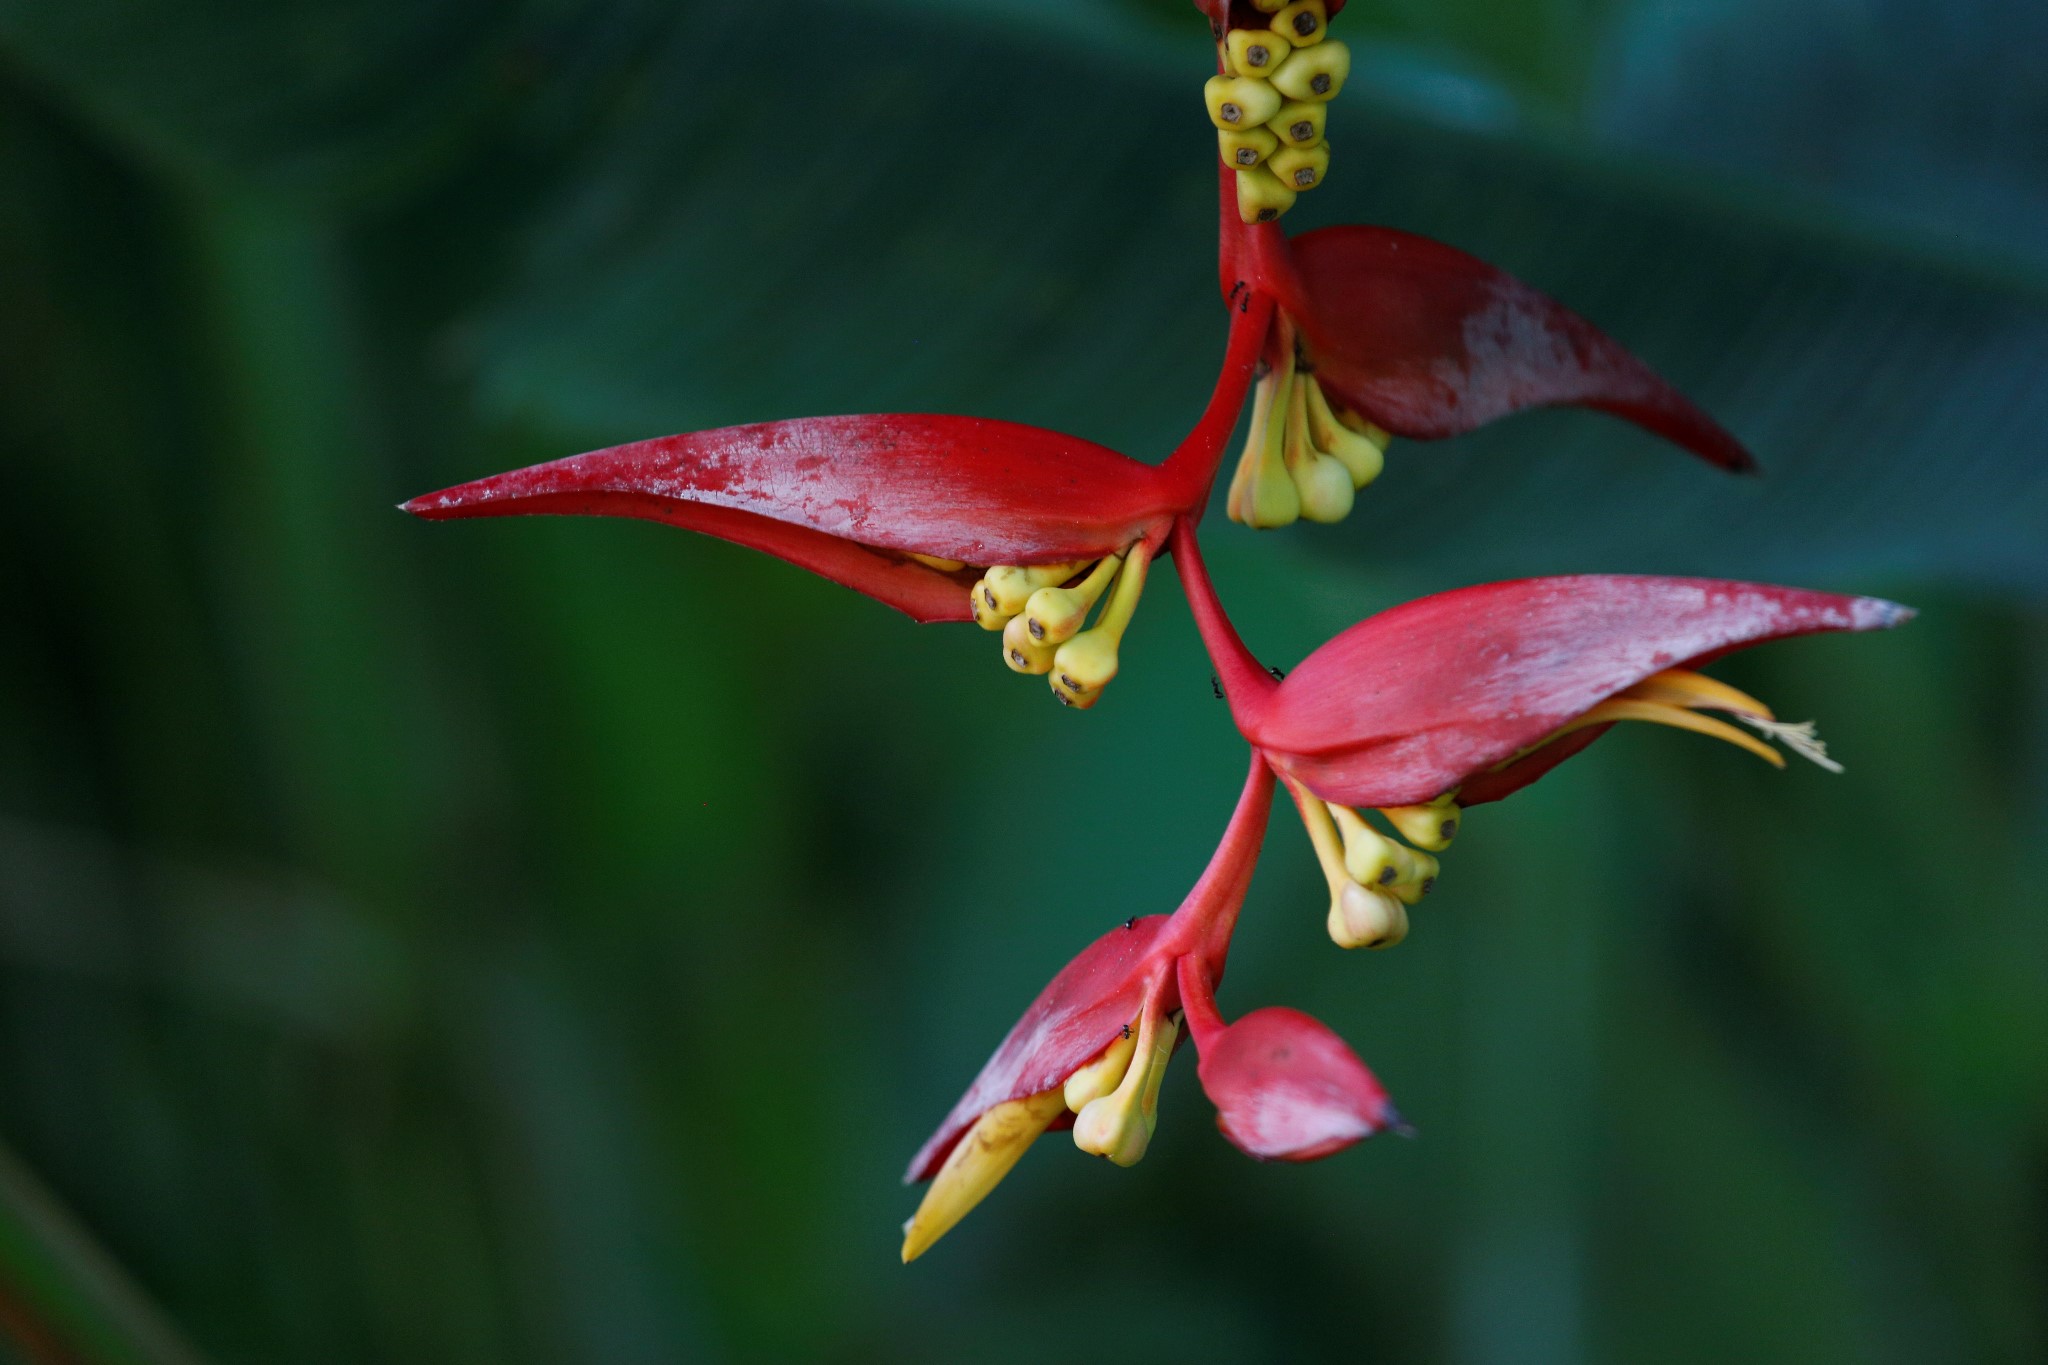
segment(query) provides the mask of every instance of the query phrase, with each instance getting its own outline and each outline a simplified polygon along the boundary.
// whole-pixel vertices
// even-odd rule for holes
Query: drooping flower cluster
[[[1125,918],[1053,978],[911,1164],[907,1179],[932,1182],[905,1231],[904,1260],[920,1255],[990,1191],[1038,1135],[1069,1127],[1080,1149],[1128,1166],[1143,1156],[1156,1122],[1160,1078],[1184,1034],[1225,1138],[1258,1159],[1315,1160],[1401,1122],[1375,1077],[1328,1027],[1294,1010],[1268,1006],[1227,1024],[1214,998],[1278,784],[1292,797],[1329,886],[1328,933],[1342,947],[1387,948],[1403,940],[1470,808],[1511,795],[1625,720],[1659,722],[1727,741],[1783,767],[1779,746],[1839,772],[1808,724],[1781,723],[1762,702],[1698,670],[1725,653],[1789,635],[1888,628],[1912,613],[1881,600],[1713,580],[1606,576],[1539,578],[1460,589],[1408,603],[1352,626],[1278,680],[1245,647],[1205,573],[1197,534],[1227,447],[1251,398],[1246,436],[1225,502],[1230,518],[1255,528],[1341,520],[1382,467],[1391,439],[1439,440],[1535,405],[1581,405],[1619,415],[1731,472],[1756,467],[1735,439],[1613,339],[1538,291],[1453,248],[1386,228],[1334,226],[1289,239],[1275,220],[1328,170],[1323,113],[1349,74],[1349,51],[1325,33],[1342,0],[1195,0],[1211,21],[1220,72],[1205,93],[1220,141],[1219,268],[1229,331],[1219,375],[1202,418],[1158,466],[1056,432],[980,418],[901,414],[794,419],[651,439],[495,476],[411,500],[404,509],[430,519],[549,513],[657,520],[763,550],[927,622],[973,622],[996,634],[1011,670],[1045,677],[1059,702],[1090,709],[1119,670],[1123,645],[1152,564],[1171,557],[1252,763],[1242,797],[1209,867],[1174,914]]]

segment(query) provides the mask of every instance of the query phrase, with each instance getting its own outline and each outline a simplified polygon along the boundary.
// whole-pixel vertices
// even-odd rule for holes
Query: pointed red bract
[[[1078,438],[1004,421],[925,414],[800,419],[692,433],[627,444],[487,478],[414,499],[404,509],[430,519],[530,514],[625,516],[682,526],[770,552],[925,619],[964,619],[970,574],[953,576],[902,558],[915,553],[982,567],[1080,560],[1118,551],[1139,539],[1160,536],[1187,494],[1179,478]]]
[[[1753,470],[1756,462],[1727,431],[1620,344],[1555,300],[1475,257],[1424,237],[1380,227],[1342,226],[1313,231],[1293,241],[1293,256],[1309,305],[1296,315],[1319,380],[1330,395],[1396,435],[1428,439],[1457,435],[1511,413],[1535,406],[1572,405],[1604,410],[1644,427],[1728,470]]]
[[[1885,628],[1910,618],[1911,610],[1877,599],[1716,580],[1614,576],[1580,576],[1521,580],[1468,588],[1404,604],[1353,627],[1312,654],[1277,687],[1253,699],[1246,734],[1286,772],[1325,800],[1356,806],[1391,806],[1427,802],[1553,733],[1609,697],[1665,669],[1693,667],[1730,650],[1785,636]],[[1479,783],[1478,799],[1497,799],[1513,786]],[[1512,785],[1523,785],[1557,761],[1553,758]]]
[[[1171,916],[1155,915],[1134,920],[1103,935],[1066,966],[1034,1000],[939,1127],[913,1159],[905,1175],[906,1183],[930,1178],[966,1128],[991,1106],[1057,1087],[1107,1047],[1136,1015],[1147,993],[1172,963],[1151,951]]]
[[[1198,1077],[1217,1110],[1217,1125],[1227,1139],[1249,1155],[1264,1160],[1309,1161],[1332,1154],[1397,1122],[1384,1088],[1341,1038],[1313,1017],[1289,1008],[1269,1007],[1252,1012],[1203,1042]]]

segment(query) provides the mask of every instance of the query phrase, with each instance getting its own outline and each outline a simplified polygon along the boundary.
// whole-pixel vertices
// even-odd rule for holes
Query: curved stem
[[[1278,686],[1242,641],[1217,598],[1202,561],[1193,525],[1185,519],[1176,521],[1169,544],[1188,601],[1204,643],[1231,706],[1233,718],[1240,731],[1250,738],[1271,692]]]
[[[1198,954],[1219,979],[1230,940],[1263,843],[1274,786],[1274,776],[1261,753],[1254,751],[1243,791],[1222,838],[1205,871],[1156,941],[1154,950]]]
[[[1206,1052],[1217,1036],[1227,1025],[1215,1002],[1212,985],[1207,971],[1200,959],[1193,956],[1184,956],[1177,961],[1180,1002],[1191,1038],[1199,1052]]]
[[[1261,294],[1241,293],[1231,312],[1231,327],[1223,360],[1213,391],[1201,417],[1164,463],[1163,469],[1181,484],[1181,505],[1197,520],[1204,509],[1226,447],[1235,430],[1261,354],[1264,349],[1273,316],[1272,300]]]

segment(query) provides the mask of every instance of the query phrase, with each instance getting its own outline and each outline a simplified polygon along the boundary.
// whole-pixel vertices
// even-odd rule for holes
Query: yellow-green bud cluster
[[[1457,831],[1462,815],[1449,794],[1425,805],[1380,809],[1380,813],[1407,843],[1383,834],[1350,807],[1325,803],[1297,785],[1289,783],[1329,884],[1331,903],[1327,919],[1328,933],[1340,947],[1388,948],[1402,941],[1408,933],[1408,907],[1415,905],[1432,889],[1440,869],[1434,854],[1448,848]]]
[[[1069,1078],[1063,1091],[1066,1105],[1075,1115],[1074,1140],[1078,1148],[1128,1168],[1141,1159],[1156,1128],[1158,1092],[1179,1031],[1180,1016],[1161,1017],[1145,1010],[1100,1056]]]
[[[1248,435],[1231,484],[1226,508],[1231,519],[1258,529],[1278,528],[1301,518],[1324,523],[1341,522],[1352,509],[1355,494],[1380,474],[1390,434],[1350,412],[1334,410],[1312,373],[1290,356],[1282,365],[1261,376],[1256,387]]]
[[[1299,193],[1322,185],[1328,171],[1329,151],[1325,138],[1326,104],[1339,94],[1350,72],[1350,53],[1344,42],[1328,39],[1325,0],[1253,0],[1257,11],[1270,16],[1266,28],[1232,28],[1220,46],[1221,73],[1205,85],[1205,105],[1218,132],[1220,156],[1236,173],[1239,213],[1245,223],[1274,221],[1292,207]]]
[[[1141,542],[1122,553],[1099,559],[1040,566],[992,568],[970,589],[974,618],[985,630],[1001,632],[1003,661],[1016,673],[1047,676],[1052,692],[1064,704],[1084,709],[1092,707],[1118,671],[1120,643],[1142,594],[1149,555]],[[1092,627],[1082,628],[1099,604],[1101,608]]]

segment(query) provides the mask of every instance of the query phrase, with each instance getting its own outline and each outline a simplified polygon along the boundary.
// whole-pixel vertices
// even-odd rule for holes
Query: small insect
[[[1121,1029],[1121,1037],[1127,1039],[1131,1037],[1132,1031],[1130,1023],[1125,1023]]]
[[[1133,916],[1126,919],[1123,927],[1127,930],[1134,930],[1137,917]]]
[[[1213,672],[1211,676],[1212,690],[1215,698],[1219,700],[1224,699],[1224,694],[1218,678]]]
[[[1267,668],[1268,673],[1276,680],[1284,680],[1286,676],[1286,671],[1278,667],[1269,665]]]

